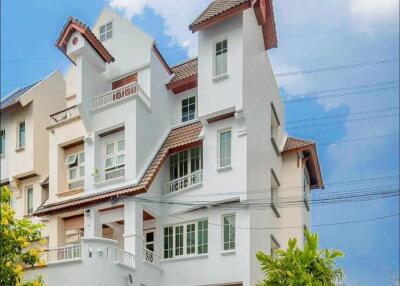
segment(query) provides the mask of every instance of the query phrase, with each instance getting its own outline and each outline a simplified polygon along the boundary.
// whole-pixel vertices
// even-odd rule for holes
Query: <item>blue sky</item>
[[[318,147],[325,182],[338,184],[328,185],[324,193],[329,193],[370,188],[398,188],[399,177],[372,180],[371,178],[399,175],[399,91],[398,87],[399,73],[399,19],[398,0],[341,0],[331,1],[309,0],[295,0],[291,1],[274,1],[275,14],[278,34],[278,48],[268,51],[275,73],[390,60],[386,63],[365,65],[355,68],[341,69],[289,76],[277,77],[282,96],[297,100],[286,103],[286,112],[287,127],[291,135],[312,139],[325,144]],[[190,22],[207,4],[208,0],[189,1],[185,0],[88,0],[84,1],[58,0],[56,6],[53,0],[2,1],[1,22],[1,92],[2,96],[15,89],[40,79],[56,69],[66,70],[69,63],[53,45],[68,16],[73,15],[91,26],[104,6],[108,3],[157,40],[161,50],[171,65],[196,54],[196,35],[191,34],[187,28]],[[321,246],[341,249],[347,254],[340,262],[347,272],[347,284],[369,286],[390,285],[390,271],[399,272],[399,220],[395,217],[367,223],[318,227],[313,228],[320,233]],[[373,218],[399,213],[399,203],[398,196],[384,199],[317,206],[313,208],[312,223],[316,224]],[[307,96],[301,93],[365,85],[380,84],[384,84],[342,91],[318,93],[327,97],[314,100],[298,100]],[[330,141],[351,140],[342,144],[329,144]],[[362,182],[348,182],[365,178],[370,179]],[[356,141],[351,141],[360,138],[370,138]]]

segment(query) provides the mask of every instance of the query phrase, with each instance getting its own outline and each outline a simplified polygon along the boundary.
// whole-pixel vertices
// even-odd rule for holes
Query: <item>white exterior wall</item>
[[[242,96],[243,86],[243,45],[242,16],[241,14],[209,28],[198,32],[198,92],[199,96],[198,101],[198,113],[199,117],[217,112],[229,108],[235,107],[236,110],[241,110],[243,106],[243,100]],[[225,39],[229,40],[228,42],[227,78],[217,81],[213,81],[214,73],[214,49],[215,43]]]
[[[66,93],[68,105],[78,104],[82,119],[54,129],[50,136],[50,203],[108,191],[137,183],[163,143],[171,128],[189,123],[181,123],[181,99],[196,95],[197,101],[196,110],[204,128],[201,133],[203,150],[203,183],[195,187],[161,196],[162,185],[170,180],[168,158],[146,194],[137,195],[137,202],[133,204],[123,197],[119,199],[133,208],[135,215],[124,209],[113,209],[90,221],[85,217],[85,234],[93,235],[99,232],[100,224],[124,220],[124,236],[121,232],[113,236],[119,242],[84,240],[96,249],[105,250],[109,245],[122,247],[137,255],[135,270],[117,267],[100,255],[87,259],[87,248],[83,248],[83,259],[75,264],[60,264],[50,266],[42,271],[50,285],[125,285],[123,278],[129,273],[133,273],[135,286],[166,286],[211,285],[241,283],[245,286],[255,285],[263,276],[255,255],[257,251],[270,252],[270,236],[274,235],[282,247],[286,246],[288,238],[295,237],[302,241],[303,228],[286,231],[285,226],[309,224],[309,214],[304,207],[282,208],[278,219],[268,204],[271,199],[271,168],[277,175],[283,191],[287,186],[302,185],[304,169],[297,167],[297,156],[277,156],[271,142],[271,101],[275,106],[281,125],[278,133],[278,144],[281,149],[286,137],[284,130],[284,108],[268,57],[265,50],[261,29],[257,22],[252,9],[199,32],[198,87],[175,96],[164,87],[170,77],[152,50],[153,39],[142,32],[107,7],[102,13],[92,31],[98,36],[99,27],[111,21],[113,25],[113,37],[103,42],[116,61],[110,64],[99,63],[97,55],[82,37],[82,47],[70,48],[71,55],[76,57],[78,67],[72,67],[67,75],[67,89]],[[141,262],[143,239],[142,229],[155,228],[155,255],[163,256],[163,226],[208,218],[208,254],[176,259],[161,259],[161,269]],[[64,159],[61,148],[72,141],[85,140],[85,187],[83,193],[64,197],[56,195],[65,186]],[[129,97],[98,110],[92,110],[92,98],[110,90],[112,82],[138,72],[138,83],[150,99],[150,110],[139,98]],[[102,177],[105,141],[122,135],[125,139],[125,178],[96,184],[92,175],[97,167]],[[232,167],[222,170],[217,169],[218,149],[218,130],[232,128]],[[228,68],[227,77],[217,81],[213,80],[214,48],[216,42],[228,38]],[[222,214],[236,213],[236,250],[230,253],[222,253]],[[72,212],[49,217],[50,247],[63,245],[64,230],[59,218]],[[217,207],[212,205],[239,200],[243,203],[265,202],[265,209],[240,207],[230,208],[225,205]],[[221,120],[208,124],[206,119],[229,111],[235,111],[235,117]],[[142,205],[145,211],[155,216],[154,220],[137,222],[142,213],[132,205]],[[125,130],[102,138],[98,135],[122,126]],[[90,207],[93,214],[98,209],[113,206],[112,201]],[[292,192],[281,192],[280,197],[293,196]],[[142,199],[160,200],[162,202],[148,202]],[[64,273],[71,273],[67,279],[62,279]],[[208,208],[194,210],[203,204]]]

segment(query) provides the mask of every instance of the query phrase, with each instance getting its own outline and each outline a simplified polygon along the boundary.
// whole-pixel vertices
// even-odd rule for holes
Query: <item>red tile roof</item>
[[[288,137],[284,147],[283,152],[289,151],[295,149],[301,148],[313,145],[315,145],[315,142],[313,141],[306,140],[293,137]]]
[[[324,186],[317,150],[316,145],[317,144],[313,141],[292,137],[288,137],[285,143],[284,148],[282,152],[283,155],[289,154],[297,152],[301,152],[305,155],[301,160],[307,165],[310,175],[311,180],[310,185],[312,189],[324,188]]]
[[[208,21],[216,17],[232,11],[232,9],[236,8],[242,5],[244,9],[245,8],[251,7],[251,0],[213,0],[208,6],[190,25],[189,27],[192,31],[196,31],[196,27],[207,22]]]
[[[87,25],[75,18],[70,16],[67,22],[64,26],[56,42],[56,46],[66,55],[66,49],[68,41],[74,31],[80,32],[84,38],[88,41],[99,55],[106,63],[110,63],[114,61],[114,59],[104,46],[98,39]]]
[[[172,67],[171,69],[175,76],[169,83],[170,84],[180,81],[187,78],[196,75],[197,77],[198,69],[198,61],[197,57],[192,59],[191,59],[182,63]]]
[[[171,153],[183,149],[200,144],[202,140],[199,136],[202,129],[202,125],[201,122],[195,122],[185,126],[176,128],[172,130],[157,153],[154,159],[137,185],[125,187],[120,189],[113,190],[106,193],[91,195],[56,203],[43,205],[36,211],[34,215],[40,216],[62,212],[80,208],[109,200],[113,197],[124,196],[133,196],[147,191],[150,187],[161,167]]]

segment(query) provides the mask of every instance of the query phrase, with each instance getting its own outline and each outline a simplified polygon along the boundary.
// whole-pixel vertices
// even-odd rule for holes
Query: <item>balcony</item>
[[[150,99],[143,90],[137,82],[133,82],[118,88],[105,93],[93,98],[93,110],[101,109],[125,100],[131,99],[137,97],[144,103],[146,107],[150,109]]]
[[[51,121],[51,125],[54,125],[62,123],[74,118],[76,118],[80,116],[79,111],[77,106],[73,106],[66,109],[60,111],[51,115],[50,114]]]
[[[190,188],[196,186],[201,185],[203,180],[203,174],[202,170],[200,170],[190,174],[176,179],[163,184],[162,187],[162,194],[164,195],[172,193],[178,191]]]
[[[30,280],[40,274],[47,285],[69,286],[70,285],[131,285],[126,282],[133,278],[139,266],[138,263],[142,264],[139,270],[144,272],[140,282],[146,285],[160,285],[162,270],[154,265],[156,261],[155,256],[151,251],[146,252],[148,255],[139,260],[137,256],[132,253],[121,249],[117,247],[117,241],[103,238],[83,238],[79,244],[55,248],[44,252],[43,257],[46,263],[45,267],[26,268],[25,273],[25,279]],[[139,256],[143,255],[139,252]]]

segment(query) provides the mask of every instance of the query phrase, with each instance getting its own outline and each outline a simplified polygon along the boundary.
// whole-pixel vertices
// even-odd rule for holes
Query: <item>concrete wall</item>
[[[225,21],[220,24],[214,25],[209,28],[198,32],[198,106],[198,113],[199,117],[232,107],[236,107],[236,111],[242,109],[243,103],[242,93],[243,89],[243,44],[242,15],[240,14]],[[217,42],[225,39],[229,40],[228,41],[227,77],[217,81],[213,80],[214,76],[214,47]]]

